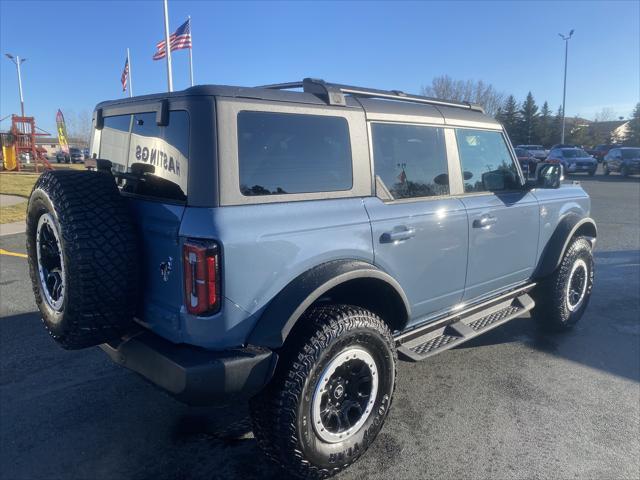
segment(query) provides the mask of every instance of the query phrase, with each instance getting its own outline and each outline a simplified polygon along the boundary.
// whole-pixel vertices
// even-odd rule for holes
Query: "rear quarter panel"
[[[371,227],[361,198],[355,198],[210,208],[186,208],[179,236],[216,239],[221,245],[223,254],[222,285],[225,302],[221,313],[211,318],[184,316],[184,341],[209,348],[220,348],[240,345],[244,342],[265,307],[278,292],[298,275],[319,264],[336,259],[356,259],[373,263]]]

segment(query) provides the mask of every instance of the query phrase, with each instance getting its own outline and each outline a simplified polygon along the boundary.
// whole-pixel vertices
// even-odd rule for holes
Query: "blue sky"
[[[436,75],[447,74],[456,79],[481,79],[494,85],[500,92],[513,93],[520,102],[530,89],[539,104],[547,100],[555,111],[562,100],[563,43],[557,33],[575,29],[574,38],[570,41],[567,114],[591,118],[605,106],[626,118],[640,98],[640,2],[514,2],[219,2],[170,0],[169,4],[171,31],[192,15],[194,69],[196,83],[250,85],[297,80],[309,75],[337,82],[416,92]],[[57,108],[70,112],[91,111],[97,102],[122,96],[120,81],[127,46],[131,49],[135,95],[166,90],[166,63],[151,60],[155,43],[163,38],[162,2],[158,0],[136,1],[1,1],[0,9],[0,117],[20,111],[15,67],[3,53],[18,54],[28,59],[23,66],[23,82],[27,115],[35,115],[39,126],[53,133]],[[174,52],[174,83],[177,90],[188,86],[187,51]],[[3,121],[0,128],[7,129],[9,120]]]

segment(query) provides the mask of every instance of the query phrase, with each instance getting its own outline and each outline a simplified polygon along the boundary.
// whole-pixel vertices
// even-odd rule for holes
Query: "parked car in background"
[[[583,147],[579,145],[567,144],[556,144],[551,147],[550,151],[555,149],[568,148],[581,148]]]
[[[552,148],[546,161],[550,163],[559,163],[563,165],[564,169],[567,173],[587,173],[591,176],[595,175],[597,168],[597,160],[581,148]]]
[[[69,163],[70,161],[70,155],[61,150],[60,150],[56,152],[56,162],[59,163]]]
[[[90,158],[89,148],[84,148],[82,151],[84,156],[84,160],[86,160]]]
[[[515,148],[520,148],[526,150],[534,157],[539,160],[543,160],[547,157],[548,153],[542,145],[519,145]]]
[[[613,148],[605,155],[603,163],[603,169],[604,175],[609,175],[610,172],[618,172],[624,177],[625,177],[631,174],[636,174],[640,173],[640,148],[636,147],[622,147],[618,148]]]
[[[515,152],[518,160],[525,175],[529,176],[535,172],[539,159],[532,155],[531,151],[520,147],[516,147]]]
[[[600,144],[595,146],[592,153],[598,162],[602,162],[611,149],[621,147],[621,145],[613,144]]]
[[[70,147],[69,151],[70,159],[72,163],[83,163],[84,161],[84,154],[82,150],[78,148],[74,147]]]

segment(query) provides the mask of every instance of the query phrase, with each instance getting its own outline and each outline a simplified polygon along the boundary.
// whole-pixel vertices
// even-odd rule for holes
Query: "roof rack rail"
[[[438,99],[424,96],[408,94],[398,90],[383,90],[337,84],[329,83],[320,79],[306,78],[301,81],[295,82],[290,82],[260,86],[259,88],[273,89],[282,90],[300,88],[305,92],[314,94],[321,98],[330,105],[346,106],[346,102],[345,95],[351,95],[355,97],[361,97],[393,100],[467,109],[484,113],[483,108],[479,105],[467,102],[458,102]]]

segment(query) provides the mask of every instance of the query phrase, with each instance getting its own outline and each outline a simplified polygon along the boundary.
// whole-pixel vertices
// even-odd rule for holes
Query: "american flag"
[[[123,91],[124,92],[125,90],[126,92],[129,73],[129,64],[128,57],[125,62],[124,68],[121,76],[121,80]]]
[[[190,19],[189,19],[184,23],[169,37],[170,47],[171,51],[182,49],[188,49],[192,48],[192,43],[190,27]],[[159,60],[165,58],[166,55],[165,40],[158,42],[156,46],[157,50],[153,57],[153,60]]]

